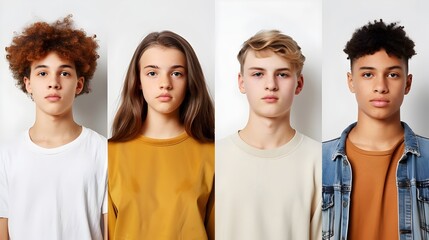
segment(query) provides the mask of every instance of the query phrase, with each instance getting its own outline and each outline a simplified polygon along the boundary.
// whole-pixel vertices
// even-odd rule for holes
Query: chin
[[[262,117],[269,118],[280,118],[286,116],[286,114],[272,113],[259,113],[258,115]]]
[[[59,109],[50,109],[48,110],[42,111],[46,114],[50,116],[57,117],[63,116],[68,114],[70,111],[71,110]]]
[[[383,113],[381,114],[367,114],[368,117],[375,120],[382,121],[388,121],[395,118],[395,114],[391,113]]]

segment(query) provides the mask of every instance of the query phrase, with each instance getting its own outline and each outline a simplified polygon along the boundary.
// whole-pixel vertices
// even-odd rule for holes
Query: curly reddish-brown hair
[[[97,36],[87,36],[83,30],[78,30],[73,27],[72,14],[51,24],[44,22],[36,22],[24,29],[23,33],[14,37],[10,46],[5,48],[7,53],[6,57],[9,62],[9,67],[13,74],[13,76],[17,81],[16,85],[23,91],[27,93],[24,82],[24,77],[30,77],[31,66],[32,62],[42,59],[47,56],[50,52],[56,52],[60,57],[68,60],[74,62],[78,77],[84,77],[84,87],[80,94],[87,93],[90,91],[89,86],[89,82],[92,78],[96,68],[98,56],[97,51],[98,45],[94,38]]]

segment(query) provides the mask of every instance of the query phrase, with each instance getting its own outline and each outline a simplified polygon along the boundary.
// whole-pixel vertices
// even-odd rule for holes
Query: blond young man
[[[295,130],[290,124],[290,113],[294,96],[300,93],[304,84],[304,79],[301,73],[305,59],[300,48],[292,38],[277,31],[260,31],[244,43],[237,57],[241,65],[238,82],[240,92],[246,94],[249,104],[249,117],[245,128],[216,143],[216,234],[219,239],[231,240],[236,239],[321,239],[321,144]]]

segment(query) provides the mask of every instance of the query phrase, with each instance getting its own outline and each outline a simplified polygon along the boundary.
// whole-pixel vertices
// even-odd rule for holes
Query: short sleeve
[[[313,198],[312,209],[312,214],[310,226],[311,237],[310,238],[311,240],[315,240],[322,239],[322,190],[321,192],[322,186],[322,167],[321,156],[316,158],[315,163],[315,173],[314,177],[315,181],[314,189],[315,189]],[[323,150],[319,149],[320,153]]]
[[[115,206],[111,197],[110,192],[108,192],[108,200],[109,198],[108,205],[108,212],[109,210],[108,219],[108,239],[114,239],[115,237],[115,231],[117,216],[117,210]]]
[[[215,193],[214,180],[213,183],[212,191],[208,200],[208,202],[206,208],[206,215],[205,224],[207,235],[209,240],[214,240],[215,238]]]
[[[108,195],[107,190],[108,192],[107,184],[107,180],[106,182],[105,191],[103,199],[102,210],[102,214],[107,214],[108,212]]]
[[[322,239],[322,221],[321,210],[322,202],[320,201],[317,208],[312,217],[310,225],[310,229],[311,235],[310,239],[313,240]]]
[[[102,177],[103,175],[103,179],[102,179],[104,190],[102,206],[102,214],[107,214],[108,210],[108,172],[107,174],[108,170],[107,149],[107,138],[106,140],[103,136],[103,140],[101,144],[102,154],[103,172]]]
[[[4,218],[8,218],[9,206],[9,196],[8,181],[6,163],[6,157],[3,151],[1,149],[0,152],[0,217]]]

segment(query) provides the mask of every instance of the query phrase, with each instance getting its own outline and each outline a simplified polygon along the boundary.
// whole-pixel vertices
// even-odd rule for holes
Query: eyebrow
[[[280,69],[276,69],[276,71],[291,71],[291,69],[289,68],[278,68]]]
[[[144,67],[144,69],[149,68],[153,68],[158,69],[160,68],[156,65],[148,65]]]
[[[389,67],[388,66],[387,70],[400,69],[402,70],[403,68],[401,66],[397,65]],[[377,68],[373,67],[363,66],[364,67],[360,67],[359,70],[374,70]]]
[[[177,68],[184,68],[184,69],[186,68],[182,65],[174,65],[170,68],[176,69]]]
[[[160,67],[156,65],[148,65],[144,67],[144,69],[148,68],[152,68],[159,69]],[[169,68],[175,69],[178,68],[185,68],[184,66],[179,64],[180,65],[174,65]]]
[[[251,67],[247,69],[250,70],[254,70],[265,71],[266,69],[258,67]],[[275,71],[291,71],[291,69],[289,68],[278,68],[280,69],[275,69]]]
[[[34,69],[43,68],[49,68],[49,66],[45,65],[38,65],[34,67]],[[73,66],[65,64],[58,67],[61,68],[69,68],[74,69]]]

